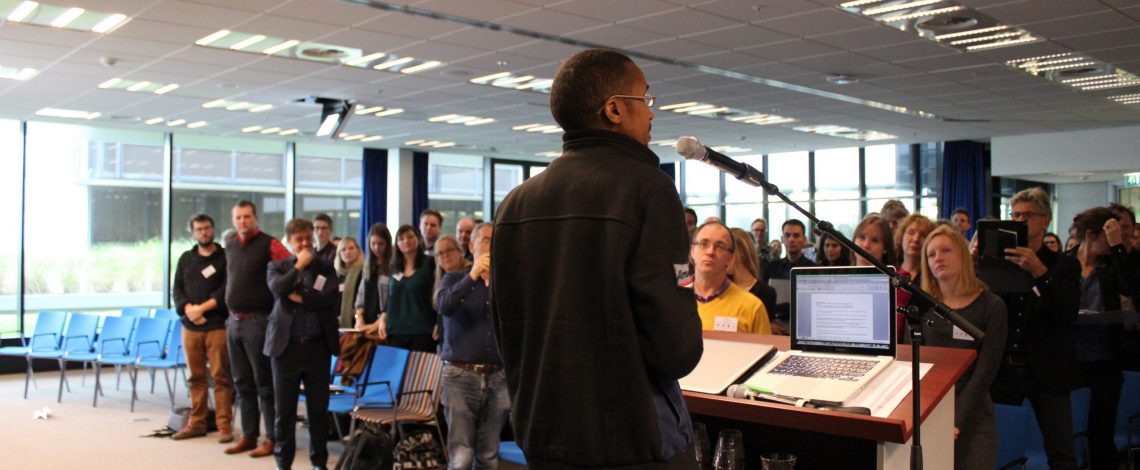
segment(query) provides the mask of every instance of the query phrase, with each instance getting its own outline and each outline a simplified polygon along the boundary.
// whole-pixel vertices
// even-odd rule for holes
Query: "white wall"
[[[1056,230],[1063,244],[1067,241],[1068,230],[1072,223],[1072,218],[1087,208],[1107,205],[1114,198],[1112,184],[1105,182],[1091,183],[1059,184],[1055,186],[1054,203],[1055,201],[1054,217]]]
[[[993,176],[1006,176],[1073,171],[1140,171],[1140,126],[1125,127],[991,138],[991,171]]]

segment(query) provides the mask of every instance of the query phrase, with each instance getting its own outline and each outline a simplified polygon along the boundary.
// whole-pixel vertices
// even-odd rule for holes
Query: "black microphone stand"
[[[912,423],[913,431],[910,461],[912,470],[922,470],[923,464],[920,417],[921,419],[920,345],[923,340],[921,327],[924,321],[921,316],[922,312],[930,309],[977,340],[984,339],[984,333],[949,307],[935,299],[912,283],[910,279],[902,277],[891,267],[886,265],[855,244],[844,235],[836,230],[830,222],[820,220],[779,191],[777,186],[768,182],[762,172],[742,162],[735,162],[734,171],[717,165],[723,171],[750,185],[763,188],[767,194],[776,196],[802,214],[815,225],[818,230],[833,238],[839,243],[861,257],[890,278],[893,287],[904,289],[912,294],[907,307],[897,309],[906,316],[911,339],[912,361],[911,373],[912,377]]]

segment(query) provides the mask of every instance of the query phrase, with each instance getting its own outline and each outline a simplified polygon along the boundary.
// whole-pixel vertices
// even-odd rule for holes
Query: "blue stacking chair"
[[[121,308],[121,317],[141,318],[150,317],[151,315],[151,309],[149,308],[133,307]]]
[[[342,394],[330,395],[329,412],[334,414],[334,424],[339,437],[344,441],[344,433],[335,414],[349,414],[362,405],[368,404],[370,408],[379,408],[386,403],[389,408],[395,405],[395,397],[400,390],[409,356],[408,350],[378,344],[375,348],[364,373],[354,385],[352,394]],[[350,427],[350,435],[354,428]]]
[[[1072,416],[1074,446],[1078,467],[1083,467],[1088,461],[1087,427],[1091,392],[1089,388],[1081,388],[1070,392]],[[1043,438],[1031,406],[1026,402],[1026,406],[1030,409],[1029,424],[1027,429],[1028,441],[1028,449],[1026,454],[1028,458],[1027,468],[1047,470],[1049,468],[1043,442]]]
[[[998,404],[994,405],[999,435],[999,443],[997,463],[997,469],[1002,470],[1013,468],[1026,468],[1027,460],[1026,454],[1028,441],[1027,436],[1031,410],[1024,402],[1021,406]],[[504,458],[502,445],[500,451],[500,458]]]
[[[175,310],[171,309],[155,309],[152,314],[152,318],[167,319],[175,320],[179,318],[179,316]]]
[[[501,441],[499,451],[499,459],[503,461],[525,466],[526,462],[525,456],[515,441]],[[1001,461],[999,450],[999,462]]]
[[[180,321],[163,318],[157,320],[164,320],[170,323],[169,332],[166,337],[164,350],[158,355],[141,355],[134,365],[134,369],[146,368],[152,371],[162,370],[170,398],[172,409],[175,404],[175,393],[179,370],[184,368],[186,364],[182,338],[182,326]],[[168,372],[173,369],[175,376],[174,382],[171,381]],[[156,381],[152,373],[151,393],[154,394],[154,385]]]
[[[1116,430],[1114,438],[1116,446],[1119,451],[1127,451],[1130,461],[1135,458],[1133,448],[1140,446],[1140,442],[1133,441],[1138,436],[1136,429],[1140,428],[1140,371],[1124,371],[1124,382],[1122,387],[1116,422]]]
[[[139,363],[145,360],[152,360],[157,361],[162,359],[166,351],[166,343],[170,327],[170,319],[142,318],[137,321],[137,326],[131,342],[131,347],[127,354],[121,357],[115,356],[100,360],[99,364],[109,364],[129,367],[129,375],[131,382],[131,405],[130,410],[134,412],[134,405],[138,398],[137,387],[138,383]]]
[[[57,396],[57,402],[62,402],[62,394],[65,387],[70,391],[70,386],[66,379],[66,362],[65,357],[73,353],[86,353],[91,351],[94,347],[97,328],[100,316],[91,314],[71,313],[59,350],[52,352],[32,352],[34,358],[55,359],[59,362],[60,374],[60,381]],[[84,372],[86,369],[86,364],[84,364]]]
[[[114,364],[117,369],[122,366],[122,361],[133,358],[132,340],[134,327],[139,318],[121,317],[106,317],[96,344],[96,349],[89,355],[78,355],[72,356],[72,360],[91,362],[95,369],[96,382],[94,391],[93,406],[97,406],[97,397],[103,393],[101,378],[101,364]]]
[[[39,352],[58,351],[60,347],[62,334],[67,316],[64,312],[54,311],[41,311],[37,317],[36,324],[31,337],[20,337],[21,345],[0,348],[0,355],[15,356],[23,356],[26,361],[26,372],[24,398],[27,398],[29,384],[33,377],[33,359],[31,355],[32,351]]]

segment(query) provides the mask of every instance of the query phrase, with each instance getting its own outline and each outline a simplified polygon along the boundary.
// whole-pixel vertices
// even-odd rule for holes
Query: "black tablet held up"
[[[979,244],[978,249],[981,258],[990,258],[1005,259],[1005,249],[1019,246],[1024,247],[1028,246],[1027,223],[1016,221],[980,220],[977,231]]]

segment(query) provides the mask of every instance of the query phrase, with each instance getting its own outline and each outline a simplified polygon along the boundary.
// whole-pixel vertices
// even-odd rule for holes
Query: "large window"
[[[358,147],[338,145],[329,145],[304,142],[296,144],[296,184],[295,215],[312,220],[317,214],[324,213],[332,217],[334,237],[350,236],[359,238],[361,219],[360,207],[363,183],[362,174],[362,150]]]
[[[941,194],[942,170],[942,143],[927,143],[918,145],[920,176],[920,212],[930,218],[935,219],[939,218],[939,206],[938,201]]]
[[[788,152],[768,155],[768,171],[767,176],[770,182],[777,185],[781,191],[791,200],[805,208],[809,208],[808,203],[810,199],[809,186],[809,171],[808,152]],[[769,232],[774,238],[779,229],[786,220],[794,218],[804,220],[803,216],[793,208],[773,197],[769,197],[768,211],[769,215],[768,224]]]
[[[442,234],[454,234],[454,224],[459,218],[467,216],[477,219],[485,219],[483,207],[484,187],[484,157],[433,152],[429,156],[428,186],[429,198],[429,206],[439,211],[443,215],[446,227],[442,227]],[[509,170],[504,170],[503,178],[509,180],[511,189],[521,182],[522,168],[514,166]],[[502,191],[496,190],[496,201],[500,201],[509,190],[506,185]]]
[[[729,175],[725,175],[725,223],[730,227],[750,228],[752,220],[763,217],[763,210],[764,192],[762,188],[752,186],[742,182]],[[747,164],[763,172],[763,155],[758,155],[736,157],[737,160]]]
[[[27,132],[25,275],[26,310],[31,311],[45,310],[110,309],[132,306],[153,306],[161,304],[163,291],[161,228],[161,203],[162,133],[98,129],[69,125],[31,122]]]
[[[814,155],[815,181],[815,214],[818,219],[831,222],[842,233],[852,233],[859,220],[861,212],[860,195],[860,169],[858,148],[851,147],[816,151]]]
[[[19,275],[18,262],[20,250],[20,228],[18,223],[20,215],[22,160],[23,139],[19,121],[11,120],[0,120],[0,220],[10,221],[6,230],[0,230],[0,338],[18,332],[17,297],[19,290]]]
[[[684,205],[694,210],[697,214],[697,224],[700,225],[706,218],[714,216],[720,217],[720,171],[714,167],[700,162],[686,161],[682,164],[685,174],[683,181],[685,198]]]

